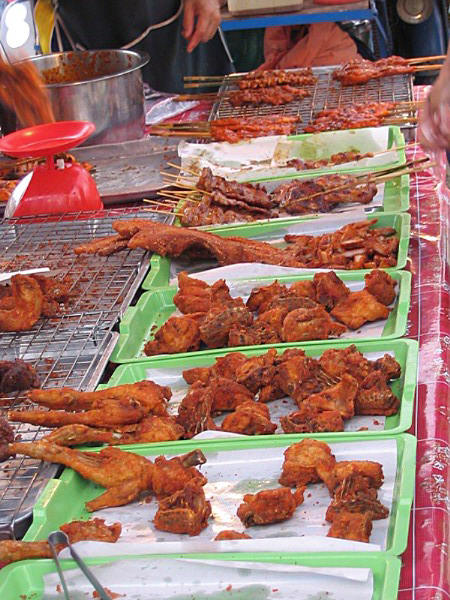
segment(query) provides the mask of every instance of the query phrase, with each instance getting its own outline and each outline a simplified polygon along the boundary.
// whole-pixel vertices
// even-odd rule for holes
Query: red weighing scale
[[[95,124],[85,121],[62,121],[34,126],[14,132],[0,139],[0,151],[7,155],[19,158],[33,158],[46,157],[46,163],[37,166],[17,184],[6,206],[5,217],[15,217],[45,214],[60,214],[70,212],[101,210],[103,206],[95,182],[88,172],[79,164],[66,163],[55,165],[54,154],[66,151],[78,145],[89,137],[95,131]]]

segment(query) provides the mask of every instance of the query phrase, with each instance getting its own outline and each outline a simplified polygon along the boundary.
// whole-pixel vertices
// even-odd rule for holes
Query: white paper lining
[[[216,175],[240,181],[253,181],[266,178],[306,173],[284,166],[287,160],[298,158],[306,160],[328,158],[334,153],[352,151],[377,153],[388,149],[389,127],[381,127],[356,130],[317,133],[301,140],[297,140],[283,136],[268,136],[243,141],[233,144],[222,142],[203,144],[197,144],[181,141],[178,150],[182,166],[188,169],[199,171],[205,167],[211,168]],[[400,160],[396,150],[372,157],[331,166],[334,171],[362,167],[372,168],[391,164]]]
[[[269,563],[206,561],[160,558],[156,559],[142,558],[127,559],[89,567],[96,577],[111,593],[123,595],[127,600],[207,600],[268,600],[272,598],[279,600],[371,600],[373,592],[373,576],[370,569],[360,568],[309,568],[300,566]],[[71,600],[86,600],[86,596],[91,597],[92,588],[80,570],[73,569],[64,572]],[[61,600],[62,594],[58,573],[44,574],[44,592],[42,600]]]
[[[100,542],[80,542],[76,545],[82,556],[103,556],[131,554],[214,552],[260,552],[375,551],[386,550],[388,527],[390,518],[374,521],[370,544],[326,537],[330,524],[325,521],[325,513],[330,501],[330,495],[324,484],[309,485],[306,491],[304,503],[298,507],[292,518],[281,523],[248,528],[247,533],[253,538],[218,542],[212,539],[221,531],[227,529],[243,531],[244,527],[235,513],[245,494],[279,487],[278,479],[281,473],[285,447],[271,448],[266,447],[217,451],[203,450],[208,462],[200,468],[208,480],[204,488],[207,499],[211,501],[213,518],[199,536],[192,537],[160,531],[153,527],[152,521],[157,509],[157,502],[135,502],[126,506],[110,508],[95,512],[95,516],[110,522],[119,521],[122,525],[122,535],[115,544]],[[333,443],[328,444],[337,460],[370,460],[382,463],[384,475],[384,483],[378,491],[379,500],[391,511],[397,464],[397,446],[395,440],[370,440],[364,441]],[[60,556],[67,557],[67,549]]]

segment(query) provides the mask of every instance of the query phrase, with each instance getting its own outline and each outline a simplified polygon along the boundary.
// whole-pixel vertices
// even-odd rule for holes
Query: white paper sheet
[[[92,566],[91,570],[98,579],[110,592],[121,595],[128,600],[214,600],[271,600],[370,600],[373,594],[373,574],[368,568],[309,568],[300,566],[269,563],[206,561],[160,558],[156,559],[142,558],[116,560],[103,565]],[[92,588],[78,568],[64,572],[71,600],[84,600],[91,596]],[[53,573],[44,575],[44,589],[43,600],[60,600],[62,596],[58,574]]]
[[[326,537],[330,524],[325,521],[325,514],[330,501],[330,495],[324,484],[309,485],[303,503],[289,520],[264,526],[252,527],[247,530],[252,539],[215,542],[213,538],[221,531],[227,529],[243,531],[244,527],[235,513],[245,494],[279,487],[278,479],[281,473],[285,447],[277,448],[250,448],[221,451],[217,452],[204,450],[207,461],[201,468],[208,481],[204,488],[207,499],[211,501],[213,518],[209,522],[208,527],[195,537],[159,531],[153,526],[152,521],[157,509],[157,502],[135,502],[127,506],[104,509],[96,512],[96,516],[110,522],[118,521],[122,523],[122,535],[115,544],[100,542],[79,542],[81,556],[101,556],[153,553],[228,552],[258,552],[269,551],[310,552],[330,550],[342,552],[347,551],[374,551],[386,549],[388,527],[390,518],[374,521],[370,544]],[[378,493],[379,500],[391,511],[393,500],[393,492],[397,467],[397,448],[395,440],[369,440],[354,442],[329,443],[330,447],[337,460],[372,460],[383,464],[384,482]],[[60,556],[66,556],[66,549]]]

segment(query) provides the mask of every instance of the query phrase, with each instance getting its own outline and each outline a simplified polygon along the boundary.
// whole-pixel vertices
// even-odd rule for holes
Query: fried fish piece
[[[201,531],[208,526],[208,520],[211,514],[211,506],[210,502],[206,500],[203,488],[194,481],[190,481],[180,490],[171,495],[160,500],[158,509],[153,520],[155,527],[160,530],[180,534],[188,534],[191,536],[199,535]]]
[[[281,285],[276,279],[271,285],[263,286],[257,288],[253,288],[247,301],[246,304],[249,310],[261,313],[267,310],[267,306],[271,303],[273,299],[279,298],[279,297],[288,290],[285,285]]]
[[[280,336],[270,323],[260,322],[255,322],[254,324],[245,326],[236,324],[233,325],[229,331],[228,344],[229,347],[240,346],[248,346],[268,344],[275,344],[281,342]]]
[[[357,350],[356,346],[353,344],[345,348],[339,349],[327,349],[321,356],[319,360],[320,367],[331,377],[336,378],[341,378],[344,373],[348,373],[360,383],[365,379],[372,369],[370,361],[365,358],[362,353]]]
[[[323,307],[318,306],[314,308],[299,308],[288,313],[284,320],[282,330],[282,338],[284,342],[289,342],[328,339],[331,336],[339,336],[346,331],[345,327],[333,321]]]
[[[211,417],[212,408],[214,400],[211,389],[198,382],[193,384],[179,406],[176,422],[185,429],[184,437],[188,439],[206,430],[216,430],[215,424]]]
[[[250,539],[252,538],[248,534],[244,533],[237,532],[233,530],[224,530],[220,532],[219,532],[214,539],[215,541],[219,541],[239,539]]]
[[[381,303],[388,306],[393,302],[396,296],[395,287],[396,289],[396,281],[385,271],[375,269],[364,276],[365,282],[365,289]]]
[[[369,480],[365,477],[353,475],[348,478],[343,480],[336,488],[334,492],[334,497],[327,510],[326,515],[326,520],[332,522],[337,513],[344,511],[352,513],[370,513],[373,520],[386,518],[389,514],[389,510],[377,499],[377,489],[370,486]]]
[[[344,373],[339,383],[320,392],[307,397],[300,406],[304,404],[309,407],[315,408],[321,411],[337,410],[343,419],[349,419],[355,415],[355,401],[358,391],[358,382],[353,377],[346,373]]]
[[[183,371],[183,377],[188,384],[192,384],[198,381],[206,384],[210,378],[217,376],[223,377],[229,379],[235,379],[237,368],[247,360],[247,358],[244,354],[237,352],[226,353],[225,356],[216,358],[215,363],[210,367],[199,367],[190,369]]]
[[[340,278],[332,271],[324,273],[316,273],[313,280],[315,287],[317,301],[321,304],[326,307],[327,310],[332,310],[338,303],[349,295],[350,291]]]
[[[348,512],[343,510],[337,513],[333,516],[333,520],[327,536],[337,538],[369,543],[372,527],[372,520],[371,513],[358,513]]]
[[[285,306],[280,306],[268,309],[264,312],[260,313],[258,317],[255,322],[255,325],[259,325],[262,323],[271,327],[276,333],[280,341],[281,341],[283,323],[285,318],[289,312],[289,309]]]
[[[253,323],[253,318],[247,307],[235,305],[225,306],[226,307],[216,305],[211,308],[206,315],[199,329],[201,339],[208,348],[219,348],[228,346],[228,339],[230,330],[234,324],[248,326]]]
[[[173,301],[175,305],[183,314],[202,312],[206,313],[209,309],[211,304],[211,297],[210,286],[205,282],[191,277],[184,271],[178,274],[178,290],[174,297]]]
[[[270,524],[287,520],[292,517],[296,509],[304,500],[304,493],[305,487],[298,487],[293,494],[287,486],[270,490],[264,490],[256,494],[246,494],[243,499],[243,503],[238,508],[237,515],[244,525],[247,527]]]
[[[346,298],[335,305],[330,314],[351,329],[357,329],[366,323],[389,318],[390,311],[385,305],[381,303],[365,289],[357,292],[351,292]]]
[[[384,476],[381,464],[373,461],[354,460],[352,461],[342,461],[336,462],[333,475],[334,475],[335,487],[344,480],[352,476],[360,476],[365,478],[368,480],[370,487],[379,488],[383,484]]]
[[[316,289],[313,281],[309,280],[300,280],[302,281],[293,282],[288,288],[288,294],[291,295],[308,298],[314,301],[318,301],[316,295]]]
[[[342,431],[344,430],[344,422],[338,410],[326,410],[320,413],[317,408],[309,406],[301,406],[300,410],[280,418],[281,425],[285,433],[316,433]]]
[[[248,389],[255,394],[265,385],[269,383],[273,375],[273,371],[272,369],[277,353],[275,349],[269,349],[265,354],[249,357],[236,369],[235,375],[236,381]]]
[[[400,401],[394,394],[386,382],[386,376],[380,371],[374,371],[367,376],[361,385],[355,400],[355,414],[374,415],[381,415],[390,416],[397,413],[400,405]]]
[[[243,403],[254,400],[254,394],[244,386],[230,379],[222,377],[216,377],[208,381],[208,386],[213,398],[212,409],[212,413],[219,413],[223,411],[234,411],[237,407]]]
[[[277,371],[276,380],[281,389],[286,395],[291,397],[300,405],[303,400],[312,394],[321,392],[324,388],[329,387],[330,383],[326,376],[324,376],[319,364],[317,361],[310,357],[299,355],[294,355],[277,366]]]
[[[399,363],[389,354],[385,354],[384,356],[378,359],[372,364],[374,369],[381,372],[385,376],[386,380],[395,379],[399,378],[401,375],[401,367]]]
[[[25,331],[31,329],[40,317],[43,309],[44,296],[39,285],[36,280],[29,276],[23,275],[16,275],[11,278],[11,292],[13,300],[13,307],[6,309],[0,309],[0,331],[8,332],[15,331]]]
[[[334,472],[336,461],[329,447],[326,443],[312,439],[305,439],[300,442],[290,445],[284,452],[285,459],[283,464],[282,473],[279,479],[280,485],[291,487],[300,487],[312,483],[316,483],[322,481],[328,481],[330,474]]]
[[[151,356],[164,353],[173,354],[183,352],[195,351],[199,349],[201,340],[200,337],[200,330],[198,322],[188,315],[180,317],[171,317],[159,328],[154,337],[154,340],[146,343],[144,347],[144,352],[147,356]]]
[[[248,435],[262,435],[273,434],[278,426],[270,421],[270,413],[267,405],[251,401],[247,401],[239,405],[234,412],[226,416],[222,424],[221,430]]]

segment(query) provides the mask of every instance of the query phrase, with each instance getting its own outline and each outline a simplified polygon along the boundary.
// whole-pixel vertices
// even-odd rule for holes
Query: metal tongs
[[[62,531],[55,531],[50,533],[47,540],[55,562],[66,600],[70,600],[68,589],[58,557],[57,546],[62,545],[68,547],[71,556],[77,564],[80,569],[98,593],[101,600],[111,600],[111,598],[97,579],[90,570],[85,563],[74,549],[69,540],[68,536]]]

